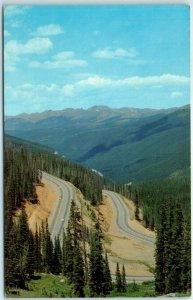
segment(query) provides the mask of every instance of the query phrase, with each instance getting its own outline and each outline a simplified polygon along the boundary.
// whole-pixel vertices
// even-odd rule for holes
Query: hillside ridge
[[[173,174],[177,170],[182,170],[190,166],[190,106],[187,105],[182,107],[163,110],[139,109],[111,109],[107,107],[95,106],[86,110],[80,109],[68,109],[61,111],[51,111],[42,113],[19,116],[11,118],[5,118],[5,132],[10,135],[35,142],[53,149],[69,159],[82,164],[90,168],[96,169],[107,177],[113,180],[122,182],[135,181],[141,181],[145,177],[149,180],[159,178],[165,178]]]

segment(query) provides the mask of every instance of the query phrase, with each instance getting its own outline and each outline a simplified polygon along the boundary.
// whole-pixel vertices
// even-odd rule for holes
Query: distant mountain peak
[[[96,105],[91,107],[87,110],[94,111],[108,110],[112,109],[109,107],[104,105],[100,105],[98,106]]]

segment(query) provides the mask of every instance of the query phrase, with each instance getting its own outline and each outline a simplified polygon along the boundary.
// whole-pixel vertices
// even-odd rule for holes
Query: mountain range
[[[48,146],[67,158],[91,168],[96,169],[107,177],[122,183],[126,183],[132,181],[142,181],[165,178],[171,176],[175,176],[179,174],[185,175],[189,173],[190,165],[190,105],[177,108],[163,109],[146,109],[126,108],[114,109],[104,106],[97,106],[87,109],[66,109],[58,111],[49,110],[42,113],[38,113],[28,114],[24,113],[17,116],[5,116],[5,133],[17,137]]]

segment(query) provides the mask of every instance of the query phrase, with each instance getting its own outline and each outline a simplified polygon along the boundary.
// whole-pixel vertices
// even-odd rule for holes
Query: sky
[[[101,6],[20,6],[10,5],[4,7],[4,107],[5,115],[16,115],[24,112],[28,113],[41,112],[47,110],[59,110],[67,108],[86,108],[103,105],[115,108],[121,107],[154,108],[162,108],[177,107],[188,104],[190,100],[190,75],[189,6],[180,5],[163,5],[131,6],[127,5]]]

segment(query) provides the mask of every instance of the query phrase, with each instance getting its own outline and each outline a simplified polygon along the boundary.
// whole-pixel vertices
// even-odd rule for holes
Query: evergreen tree
[[[165,264],[166,266],[165,247],[165,240],[164,238],[166,230],[166,217],[165,208],[164,204],[163,204],[160,209],[160,219],[157,225],[156,231],[157,231],[156,243],[155,258],[155,290],[159,293],[164,293],[165,289],[165,273],[166,269]]]
[[[122,292],[122,277],[120,271],[119,264],[117,261],[116,270],[116,275],[115,273],[116,277],[115,282],[115,287],[117,292]]]
[[[55,236],[54,244],[53,259],[52,272],[55,274],[60,274],[61,270],[62,262],[62,253],[61,249],[59,236],[57,236],[56,238]]]
[[[168,255],[167,260],[167,269],[166,288],[165,292],[167,293],[174,292],[179,292],[183,289],[182,286],[181,278],[182,274],[183,254],[182,248],[183,250],[183,233],[184,223],[182,211],[182,210],[178,201],[174,209],[173,205],[170,210],[170,218],[172,218],[170,221],[171,238],[167,241],[170,246],[170,252],[166,252],[166,255]],[[168,247],[166,250],[167,251]]]
[[[109,294],[112,289],[112,280],[109,266],[107,252],[105,252],[104,267],[104,285],[106,294]]]
[[[42,261],[41,246],[40,235],[37,229],[37,225],[36,224],[36,229],[34,237],[34,267],[36,272],[40,272],[42,267]]]
[[[182,285],[182,289],[184,292],[191,291],[191,223],[190,225],[191,218],[189,213],[188,215],[184,225],[184,231],[183,235],[184,235],[183,241],[182,252],[183,256],[182,267],[181,281]]]
[[[35,267],[35,249],[34,236],[31,230],[29,232],[28,243],[28,247],[27,264],[27,273],[29,277],[32,277],[34,275]]]
[[[48,224],[47,219],[45,223],[42,222],[41,231],[41,243],[42,261],[42,267],[43,271],[47,273],[52,272],[53,268],[53,243],[51,239],[50,233],[48,228]]]
[[[66,275],[66,271],[67,267],[66,266],[67,256],[67,252],[66,245],[67,247],[66,240],[67,239],[66,236],[65,232],[63,232],[62,247],[62,267],[61,265],[62,269],[62,274],[65,275]]]
[[[63,251],[64,255],[63,262],[64,260],[65,264],[64,266],[63,264],[63,269],[65,265],[65,270],[64,268],[63,271],[65,271],[65,274],[68,278],[71,284],[73,281],[73,273],[74,269],[73,260],[73,253],[74,249],[72,241],[72,237],[71,237],[69,229],[67,227],[67,234],[66,236],[64,248],[63,247],[64,253]]]
[[[82,252],[78,244],[74,248],[73,268],[73,277],[74,295],[76,297],[84,297],[84,267],[83,269],[84,264],[82,254]]]
[[[89,281],[90,295],[91,297],[104,296],[105,292],[103,291],[105,290],[104,285],[104,270],[103,257],[102,240],[102,236],[100,226],[98,221],[95,225],[94,231],[92,234],[90,249],[90,253],[89,258],[90,258],[89,265]]]
[[[122,270],[122,292],[126,292],[127,285],[126,280],[126,276],[124,264],[123,263]]]
[[[139,215],[139,200],[138,193],[139,192],[135,191],[135,202],[134,200],[135,206],[135,218],[138,222],[140,220]]]
[[[5,286],[6,288],[11,287],[16,287],[20,288],[20,283],[22,287],[25,287],[25,281],[21,283],[20,275],[19,259],[20,255],[20,246],[18,240],[18,232],[16,228],[12,227],[9,233],[9,239],[7,243],[7,247],[8,249],[5,254]]]

